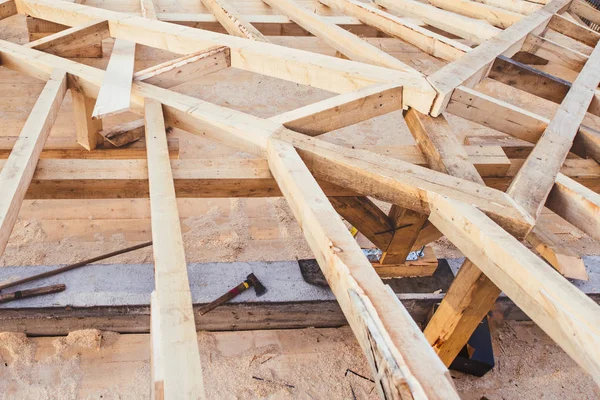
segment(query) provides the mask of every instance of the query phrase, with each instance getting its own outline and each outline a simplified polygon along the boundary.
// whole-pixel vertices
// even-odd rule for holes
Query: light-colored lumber
[[[368,197],[360,196],[348,196],[346,197],[329,197],[329,201],[338,213],[353,226],[359,230],[362,234],[380,249],[385,249],[389,244],[393,236],[393,228],[390,220],[386,214],[375,204]]]
[[[518,21],[524,16],[520,14],[512,11],[475,1],[467,0],[426,0],[431,4],[442,9],[473,18],[487,21],[494,26],[504,29],[512,25]]]
[[[25,45],[28,47],[64,57],[76,58],[81,57],[102,57],[102,40],[109,37],[109,28],[106,20],[98,23],[94,22],[81,26],[72,27],[31,42]]]
[[[165,115],[170,125],[210,139],[222,142],[256,155],[264,155],[267,138],[275,132],[286,136],[286,140],[297,146],[302,146],[301,155],[311,161],[309,167],[313,173],[322,175],[320,179],[344,182],[351,189],[373,197],[405,207],[424,214],[428,213],[427,203],[423,202],[430,190],[444,194],[481,207],[503,226],[510,226],[524,235],[531,229],[531,218],[524,215],[514,201],[504,194],[478,185],[370,152],[351,150],[288,130],[276,123],[212,104],[192,97],[160,88],[138,81],[132,85],[132,111],[140,112],[140,101],[142,97],[160,100],[164,106]],[[0,40],[0,53],[4,66],[38,77],[46,77],[51,67],[61,66],[69,73],[77,75],[82,86],[93,97],[101,83],[104,72],[95,68]],[[155,23],[144,18],[145,22]]]
[[[155,268],[155,298],[153,314],[157,315],[156,328],[152,334],[159,333],[160,341],[153,338],[154,353],[159,353],[162,360],[159,376],[163,378],[162,383],[154,381],[155,398],[162,399],[181,397],[193,399],[204,399],[204,390],[191,296],[187,272],[187,267],[168,149],[161,105],[157,100],[145,99],[145,113],[146,141],[148,160],[148,178],[149,182],[153,248]],[[158,376],[153,372],[154,379]]]
[[[594,48],[600,39],[600,33],[597,32],[585,26],[580,25],[560,15],[555,14],[551,19],[547,27],[556,31],[564,35],[587,45]]]
[[[164,365],[164,356],[162,352],[161,345],[163,339],[161,329],[158,297],[155,290],[150,295],[150,333],[150,352],[151,356],[150,358],[151,378],[152,382],[151,387],[151,399],[155,399],[158,400],[164,398],[164,382],[165,378]]]
[[[578,0],[574,0],[571,4],[570,11],[574,12],[578,17],[584,18],[596,24],[600,24],[600,10],[598,10],[589,4],[584,1]]]
[[[141,15],[145,18],[153,19],[154,20],[158,20],[157,11],[157,7],[155,3],[155,0],[140,0],[140,5]]]
[[[534,144],[538,141],[548,125],[549,119],[501,100],[469,88],[462,86],[455,89],[447,108],[447,112],[499,131]],[[590,157],[596,160],[600,160],[600,133],[586,126],[581,126],[576,134],[572,151],[583,157]]]
[[[133,81],[142,81],[163,88],[169,88],[190,81],[231,66],[230,48],[224,46],[212,46],[210,48],[197,52],[144,69],[133,74]]]
[[[600,240],[600,195],[559,172],[556,178],[556,181],[547,199],[546,206],[551,210],[596,240]]]
[[[14,0],[0,0],[0,20],[7,18],[16,14],[17,14],[17,8]]]
[[[379,265],[396,264],[404,264],[408,255],[413,248],[418,236],[427,220],[427,215],[420,214],[408,209],[393,205],[390,210],[389,217],[393,225],[393,236],[386,248],[382,249],[383,250]]]
[[[357,91],[343,94],[271,117],[270,120],[281,124],[288,128],[311,136],[315,136],[358,123],[384,114],[402,109],[402,87],[391,84],[371,85]]]
[[[540,9],[543,6],[527,0],[474,0],[491,6],[501,8],[518,13],[527,15],[536,11]]]
[[[262,0],[273,8],[283,13],[299,25],[321,39],[331,47],[338,51],[351,60],[363,62],[394,69],[401,71],[421,75],[418,71],[380,49],[361,39],[355,35],[322,18],[318,15],[301,6],[293,0]]]
[[[117,114],[127,111],[130,105],[131,90],[131,86],[135,57],[135,42],[120,39],[116,39],[113,48],[103,81],[95,105],[92,116],[95,119]]]
[[[339,10],[345,14],[353,16],[364,23],[374,27],[389,35],[400,39],[415,46],[428,54],[451,62],[470,50],[470,47],[463,44],[457,41],[436,33],[424,28],[405,18],[400,18],[390,14],[368,3],[356,0],[318,0],[323,4]]]
[[[117,125],[105,130],[100,131],[99,134],[103,136],[109,143],[116,147],[120,147],[136,141],[144,137],[144,119],[140,119]]]
[[[438,94],[431,111],[431,116],[438,116],[445,108],[455,88],[462,86],[473,87],[487,76],[489,70],[496,57],[503,55],[510,57],[519,51],[527,36],[531,33],[538,34],[545,28],[552,16],[551,10],[559,9],[561,5],[566,7],[570,0],[553,0],[549,5],[525,17],[457,60],[443,67],[430,76],[428,80],[436,90]]]
[[[527,37],[523,45],[522,50],[537,55],[546,59],[552,63],[579,72],[588,60],[588,56],[573,50],[567,47],[542,37],[531,34],[527,36]]]
[[[97,146],[99,138],[98,133],[102,128],[102,120],[98,119],[93,120],[92,115],[96,100],[92,98],[86,97],[80,87],[75,82],[70,86],[73,105],[73,117],[77,141],[82,147],[89,151],[94,150]]]
[[[347,319],[367,357],[380,395],[387,398],[424,397],[440,399],[458,398],[448,372],[435,355],[406,310],[386,288],[335,211],[291,144],[274,139],[268,141],[268,158],[270,168],[305,236]]]
[[[45,142],[56,119],[67,88],[67,79],[65,71],[56,69],[51,75],[34,106],[22,129],[18,140],[3,168],[0,172],[0,235],[0,255],[4,252],[6,246],[15,223],[26,192],[34,174],[39,157]]]
[[[219,22],[226,30],[229,34],[256,41],[269,42],[254,26],[245,20],[234,7],[230,4],[228,0],[202,0],[203,5],[212,12]]]
[[[339,93],[353,91],[376,82],[402,82],[405,88],[403,99],[405,106],[410,106],[418,109],[422,112],[428,112],[435,93],[424,77],[411,72],[392,70],[372,65],[357,63],[314,53],[261,42],[251,41],[229,35],[220,34],[147,19],[113,11],[83,5],[47,0],[19,0],[19,11],[35,17],[39,17],[59,23],[71,25],[107,20],[111,28],[111,36],[162,49],[181,54],[190,54],[217,44],[231,47],[231,67],[238,68]]]
[[[506,193],[512,197],[520,204],[524,206],[528,213],[537,219],[552,188],[557,175],[571,147],[588,108],[593,99],[600,80],[600,45],[597,46],[548,125],[544,133],[514,179]]]
[[[431,222],[443,233],[470,259],[484,272],[487,277],[509,297],[586,371],[593,377],[596,383],[600,383],[600,308],[588,297],[509,234],[472,206],[439,196],[432,203]]]
[[[422,20],[427,24],[442,30],[479,44],[497,35],[501,30],[493,26],[487,22],[467,17],[448,11],[437,8],[431,5],[414,0],[374,0],[376,4],[402,16],[406,16],[415,17]]]
[[[562,275],[569,279],[587,280],[589,279],[584,262],[581,257],[574,253],[571,249],[560,244],[560,239],[550,232],[545,232],[536,227],[532,231],[526,238],[527,242],[550,264]]]

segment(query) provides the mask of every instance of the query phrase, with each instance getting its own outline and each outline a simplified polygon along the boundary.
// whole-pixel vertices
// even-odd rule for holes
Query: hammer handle
[[[200,311],[200,315],[204,315],[215,308],[229,301],[248,289],[251,285],[249,281],[246,280],[229,291],[220,297],[210,303],[206,306]]]

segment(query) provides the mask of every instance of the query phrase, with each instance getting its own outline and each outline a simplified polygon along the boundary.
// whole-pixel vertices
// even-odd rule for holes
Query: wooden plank
[[[454,91],[447,108],[447,112],[499,131],[531,143],[536,143],[544,132],[550,120],[527,110],[466,87],[462,86]],[[581,126],[575,138],[573,147],[569,150],[582,157],[590,157],[600,161],[600,133],[586,126]]]
[[[335,25],[330,23],[316,14],[299,5],[293,0],[263,0],[273,8],[283,13],[299,25],[321,39],[331,47],[338,51],[351,60],[363,62],[394,69],[405,72],[421,75],[418,71],[380,49],[361,39],[355,35]]]
[[[592,22],[596,24],[600,24],[600,11],[595,8],[589,4],[583,1],[575,0],[571,3],[570,10],[580,17]]]
[[[409,253],[413,248],[417,240],[418,236],[427,220],[427,215],[420,214],[410,210],[393,205],[391,209],[388,217],[391,221],[393,225],[393,236],[388,246],[382,249],[383,251],[379,264],[381,266],[391,264],[405,264]]]
[[[230,49],[225,46],[212,46],[212,47],[178,58],[171,60],[165,62],[134,73],[133,78],[134,81],[142,81],[163,88],[169,88],[190,81],[231,66],[231,62]]]
[[[116,147],[120,147],[136,141],[144,137],[144,119],[139,119],[126,123],[120,124],[99,132],[109,143]]]
[[[19,139],[0,173],[0,186],[2,190],[0,194],[0,255],[4,251],[17,218],[23,200],[28,187],[32,179],[42,149],[57,116],[67,88],[67,78],[64,70],[55,70],[42,91],[21,131]]]
[[[560,15],[554,15],[551,19],[547,27],[556,31],[564,35],[594,48],[600,39],[600,33],[597,32],[585,26],[580,25]]]
[[[17,8],[14,0],[0,0],[0,20],[4,19],[17,14]]]
[[[567,6],[571,0],[553,0],[549,5],[523,18],[510,27],[499,33],[461,58],[445,66],[427,78],[438,93],[431,112],[431,116],[438,116],[445,108],[451,97],[453,90],[460,86],[473,87],[486,77],[494,60],[501,55],[510,57],[519,51],[527,36],[531,33],[536,34],[542,32],[551,19],[552,13],[548,12],[551,5],[553,11],[558,6]]]
[[[146,152],[145,141],[143,138],[139,141],[132,143],[126,147],[117,148],[109,143],[99,143],[93,153],[81,147],[73,138],[49,138],[46,142],[39,159],[79,159],[114,160],[123,159],[127,160],[140,159],[146,159]],[[6,159],[9,155],[19,137],[12,136],[8,137],[0,137],[0,159]],[[168,145],[171,158],[179,158],[179,138],[168,138]],[[51,170],[54,167],[50,166]]]
[[[390,242],[393,236],[393,228],[390,220],[384,212],[367,197],[352,196],[350,197],[329,197],[329,200],[337,212],[353,226],[357,228],[362,234],[380,249],[386,249]]]
[[[542,5],[532,2],[524,0],[474,0],[491,6],[501,8],[518,13],[527,15],[532,13],[540,9]]]
[[[551,63],[557,65],[579,72],[588,60],[588,56],[573,50],[567,47],[537,35],[529,34],[523,45],[522,50],[537,55],[546,59]]]
[[[25,46],[53,54],[63,57],[77,58],[82,57],[93,57],[100,58],[103,56],[102,47],[102,40],[109,37],[109,28],[106,20],[98,23],[94,22],[80,26],[69,28],[28,43]]]
[[[160,374],[162,382],[154,382],[157,398],[170,398],[181,396],[188,398],[204,398],[204,391],[198,346],[196,335],[190,288],[188,280],[186,261],[167,144],[166,135],[161,104],[155,100],[145,99],[145,110],[146,142],[147,147],[153,246],[155,269],[155,302],[157,318],[154,335],[159,334],[159,338],[153,337],[154,353],[158,352],[163,361],[160,365]]]
[[[442,399],[458,398],[449,374],[424,339],[420,331],[405,309],[385,287],[355,241],[346,228],[295,150],[290,144],[272,138],[268,143],[268,158],[270,168],[304,233],[306,238],[346,317],[370,363],[379,393],[386,398],[415,397],[425,396]]]
[[[485,20],[494,26],[504,29],[509,27],[520,20],[524,16],[518,13],[494,6],[470,0],[428,0],[429,3],[439,8],[476,19]]]
[[[501,30],[494,27],[487,22],[467,17],[434,7],[432,5],[413,0],[375,0],[374,3],[402,16],[415,17],[422,20],[429,25],[471,41],[475,43],[480,44],[498,34]]]
[[[97,120],[92,119],[92,113],[97,100],[85,96],[80,88],[75,83],[71,87],[71,93],[73,104],[73,116],[77,141],[82,147],[89,151],[96,149],[99,139],[98,133],[102,128],[102,120],[96,119]]]
[[[41,17],[59,23],[74,25],[105,20],[109,21],[112,37],[133,41],[140,44],[158,48],[181,54],[188,54],[215,45],[223,45],[231,48],[231,62],[233,67],[327,90],[337,93],[343,93],[379,82],[403,82],[405,106],[410,106],[427,113],[436,94],[424,77],[410,72],[404,72],[335,58],[310,52],[245,39],[176,25],[103,9],[65,2],[59,3],[49,0],[22,0],[20,4],[21,12],[37,17]]]
[[[256,41],[265,42],[270,42],[257,29],[244,19],[234,7],[226,0],[202,0],[202,4],[212,12],[219,22],[226,30],[229,34]]]
[[[600,381],[600,307],[548,265],[532,253],[513,237],[472,206],[439,196],[432,204],[430,220],[443,233],[468,257],[484,272],[487,277],[505,293],[588,373],[592,375],[596,382]]]
[[[140,8],[142,16],[149,19],[157,20],[159,19],[157,15],[157,7],[154,0],[140,0]]]
[[[562,275],[569,279],[589,280],[585,265],[581,257],[576,254],[569,248],[561,244],[559,238],[551,232],[545,232],[536,227],[532,231],[526,238],[527,242],[552,266]]]
[[[416,24],[405,18],[400,18],[385,12],[373,5],[356,0],[319,0],[319,2],[330,7],[335,8],[347,15],[351,15],[364,23],[374,27],[389,35],[400,39],[415,46],[428,54],[448,61],[452,61],[460,57],[472,48],[457,41],[431,31]]]
[[[537,218],[540,214],[549,193],[553,186],[557,175],[572,145],[576,134],[585,116],[600,81],[600,45],[598,45],[553,117],[542,136],[509,187],[507,193],[526,209],[529,214]]]
[[[368,86],[357,91],[343,94],[271,117],[270,120],[282,124],[287,128],[312,136],[315,136],[358,123],[384,114],[402,109],[402,86],[390,84]]]
[[[600,240],[600,195],[576,182],[572,179],[560,173],[556,176],[556,181],[547,199],[546,206],[551,210],[596,240]]]
[[[96,102],[92,115],[93,119],[97,119],[112,115],[118,114],[129,110],[131,94],[131,86],[135,57],[135,43],[120,39],[116,39],[114,44],[112,52]]]

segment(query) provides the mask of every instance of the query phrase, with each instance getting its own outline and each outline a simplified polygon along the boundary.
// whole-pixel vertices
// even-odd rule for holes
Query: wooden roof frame
[[[431,25],[457,31],[444,20],[450,16],[471,26],[468,39],[480,45],[472,48],[382,10],[350,0],[321,1],[451,63],[428,77],[378,51],[329,20],[305,13],[291,0],[267,0],[301,26],[319,36],[348,58],[357,58],[360,62],[325,56],[271,44],[223,0],[206,1],[216,18],[235,37],[159,21],[151,1],[143,0],[144,18],[62,1],[44,0],[1,0],[0,18],[19,13],[73,27],[96,31],[104,29],[117,40],[159,48],[184,55],[177,63],[133,76],[133,71],[124,71],[130,110],[144,116],[155,263],[156,288],[152,298],[152,354],[153,392],[156,398],[204,397],[189,285],[176,203],[174,164],[170,162],[164,123],[262,157],[269,167],[262,175],[274,179],[293,212],[371,366],[379,393],[384,398],[458,398],[447,367],[502,290],[600,384],[600,308],[519,242],[533,231],[541,207],[545,205],[598,240],[600,229],[600,196],[559,171],[570,150],[599,161],[600,133],[581,125],[586,111],[598,115],[600,71],[599,36],[557,14],[566,11],[590,13],[578,0],[552,0],[524,17],[506,9],[494,20],[504,31],[472,16],[496,6],[464,0],[454,3],[436,0],[437,8],[409,0],[394,2],[376,0],[375,4],[425,19]],[[366,223],[394,224],[407,219],[419,229],[403,241],[399,255],[415,246],[419,233],[429,229],[428,239],[444,233],[468,258],[423,334],[391,290],[383,283],[339,217],[319,183],[326,182],[353,200],[357,210],[372,213]],[[4,250],[67,87],[79,100],[75,115],[84,138],[93,138],[100,129],[92,117],[94,100],[100,96],[110,73],[34,48],[0,40],[0,62],[4,67],[48,81],[1,171],[0,184],[7,188],[0,196],[0,253]],[[204,60],[202,51],[217,52],[225,65],[331,91],[340,95],[266,120],[168,90],[168,85],[150,81],[160,73]],[[596,46],[573,83],[560,82],[512,60],[511,66],[564,89],[558,112],[551,121],[475,91],[473,87],[494,70],[495,65],[520,51],[530,35],[541,35],[548,25]],[[506,192],[488,187],[441,114],[444,110],[537,144]],[[363,150],[346,148],[320,140],[317,135],[403,108],[408,110],[404,116],[430,168]],[[392,203],[393,222],[373,208],[366,196]],[[507,112],[516,118],[490,118]],[[76,28],[66,34],[82,33]]]

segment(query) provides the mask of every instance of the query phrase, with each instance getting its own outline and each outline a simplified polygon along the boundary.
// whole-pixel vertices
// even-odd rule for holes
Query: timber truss
[[[176,197],[218,197],[285,196],[370,365],[382,398],[458,398],[447,368],[502,290],[600,384],[600,307],[567,281],[559,261],[553,263],[558,272],[524,246],[521,239],[545,246],[544,257],[553,252],[550,238],[535,225],[544,206],[596,239],[600,239],[600,197],[569,163],[576,161],[597,168],[600,160],[600,133],[582,124],[587,112],[600,117],[600,35],[577,21],[579,16],[598,23],[600,13],[579,0],[429,0],[430,4],[409,0],[375,0],[373,4],[354,0],[319,0],[345,17],[322,17],[291,0],[263,0],[282,16],[261,21],[257,15],[247,20],[223,0],[201,0],[214,17],[229,35],[166,22],[150,0],[141,0],[141,17],[64,1],[42,0],[0,0],[0,18],[20,13],[63,26],[63,30],[22,45],[0,40],[1,66],[48,81],[0,173],[0,253],[4,250],[26,193],[31,198],[108,197],[93,190],[106,179],[117,197],[150,197],[156,285],[151,301],[152,371],[156,398],[204,398],[202,375]],[[338,211],[384,252],[381,263],[402,264],[409,252],[444,235],[468,257],[423,333],[363,253],[339,216]],[[179,83],[229,66],[334,92],[336,96],[265,120],[169,90]],[[90,151],[100,151],[101,117],[129,110],[144,116],[144,121],[126,129],[128,135],[145,135],[147,163],[129,165],[129,171],[115,169],[109,176],[95,178],[93,170],[79,170],[74,159],[65,177],[57,160],[40,160],[48,136],[67,89],[72,93],[78,143]],[[400,109],[418,145],[418,160],[410,154],[394,157],[328,143],[318,135]],[[528,154],[521,163],[491,166],[460,143],[444,118],[445,111],[533,144],[505,150]],[[164,123],[260,157],[233,168],[204,167],[171,159]],[[337,24],[384,32],[449,63],[427,77]],[[560,104],[551,120],[477,91],[474,86],[488,77]],[[272,44],[252,23],[266,30],[291,25],[316,35],[341,54],[337,58]],[[183,57],[133,73],[135,43],[179,53]],[[106,71],[73,61],[82,52],[97,53],[99,41],[110,36],[116,42]],[[549,75],[530,65],[547,61],[579,73],[572,82]],[[571,37],[582,44],[576,51],[547,37],[549,33]],[[388,216],[369,198],[393,204]],[[130,138],[102,133],[105,138],[128,144]],[[35,170],[44,161],[43,172]]]

